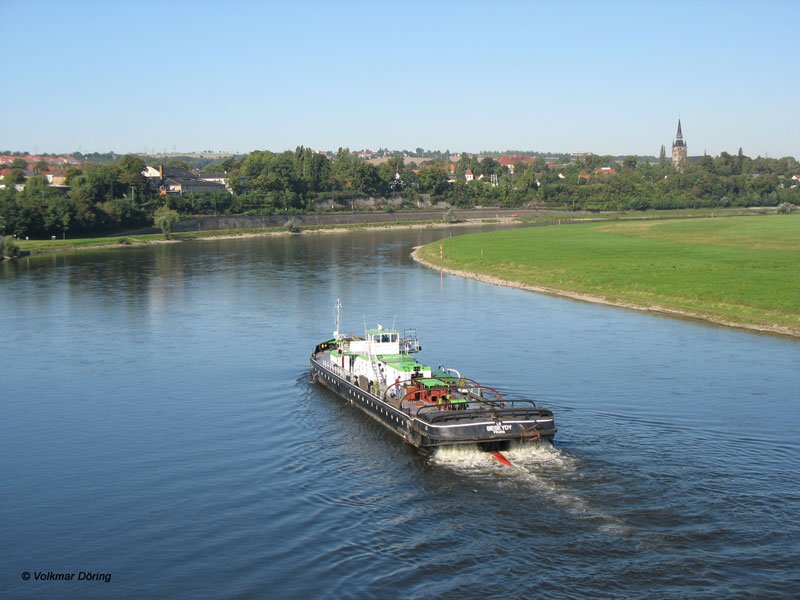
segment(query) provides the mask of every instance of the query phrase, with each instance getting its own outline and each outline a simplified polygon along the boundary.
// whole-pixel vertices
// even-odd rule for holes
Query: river
[[[410,261],[412,247],[464,229],[376,231],[207,241],[28,258],[0,265],[0,457],[2,540],[0,544],[0,598],[587,598],[790,598],[800,591],[800,408],[800,345],[799,341],[552,297],[441,274]],[[510,450],[511,469],[472,448],[419,452],[308,378],[308,355],[333,329],[336,298],[344,305],[342,330],[355,331],[378,324],[417,328],[426,364],[452,366],[513,398],[532,398],[554,411],[559,429],[555,445]],[[75,574],[71,580],[41,580],[48,574]]]

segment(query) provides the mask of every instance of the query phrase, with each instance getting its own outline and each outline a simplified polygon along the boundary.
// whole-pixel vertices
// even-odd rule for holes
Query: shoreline
[[[29,252],[28,257],[94,250],[130,248],[162,244],[170,244],[197,241],[227,240],[239,238],[273,237],[297,235],[330,234],[342,234],[357,231],[368,231],[438,229],[469,227],[484,225],[526,225],[518,217],[499,216],[462,219],[453,223],[437,221],[338,226],[324,226],[306,229],[296,232],[281,230],[229,233],[218,235],[201,235],[182,238],[142,240],[134,238],[126,243],[92,244],[81,246],[66,246]],[[414,261],[430,269],[495,285],[520,289],[585,302],[692,320],[756,332],[800,339],[800,331],[778,326],[769,326],[738,323],[711,316],[658,306],[644,306],[623,302],[610,301],[602,297],[513,281],[490,275],[443,267],[420,257],[418,252],[421,247],[415,247],[410,255]],[[590,218],[577,221],[591,221],[597,218]]]
[[[75,238],[74,243],[60,244],[61,240],[55,240],[53,247],[49,247],[49,240],[39,240],[31,247],[23,247],[28,256],[43,256],[76,251],[138,247],[156,244],[243,238],[338,233],[357,231],[436,229],[470,227],[485,225],[553,226],[600,221],[632,221],[714,217],[719,216],[740,216],[738,209],[730,214],[716,214],[712,212],[687,213],[683,211],[670,211],[664,214],[630,214],[624,211],[605,214],[573,213],[544,209],[515,210],[511,209],[494,209],[479,215],[466,211],[453,222],[442,221],[442,217],[425,220],[396,221],[397,214],[392,219],[352,223],[315,223],[307,225],[301,224],[299,231],[289,231],[283,226],[214,228],[199,230],[174,231],[172,239],[163,239],[163,235],[158,233],[122,233],[96,238]],[[80,239],[91,239],[93,243],[80,244]]]
[[[437,221],[396,224],[391,223],[381,224],[333,226],[322,226],[293,232],[282,229],[278,230],[234,233],[223,233],[219,235],[194,235],[181,238],[181,232],[173,233],[171,239],[140,239],[133,236],[120,235],[108,237],[120,239],[128,238],[129,242],[100,243],[77,246],[61,246],[50,249],[37,249],[30,251],[29,256],[44,256],[55,254],[93,250],[134,248],[152,245],[181,243],[199,241],[227,240],[241,238],[272,237],[301,235],[350,233],[354,231],[378,231],[412,229],[438,229],[503,224],[501,225],[524,224],[521,220],[511,217],[482,217],[473,219],[466,219],[453,223]]]
[[[508,287],[585,302],[655,314],[699,321],[712,324],[755,332],[800,339],[800,332],[783,327],[775,326],[765,326],[737,323],[710,316],[657,306],[646,307],[628,303],[610,301],[602,297],[513,281],[490,275],[444,267],[423,259],[419,255],[420,246],[414,248],[410,255],[412,259],[425,267],[452,275],[476,280],[493,285]]]

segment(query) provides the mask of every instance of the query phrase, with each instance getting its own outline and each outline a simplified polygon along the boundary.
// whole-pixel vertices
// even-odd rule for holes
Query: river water
[[[788,598],[800,595],[800,345],[797,341],[497,287],[428,270],[408,259],[413,246],[464,231],[426,230],[309,235],[196,242],[25,259],[0,266],[0,520],[0,598],[586,598]],[[377,325],[418,328],[425,363],[452,366],[511,397],[534,399],[554,411],[559,429],[554,446],[510,450],[511,469],[473,449],[417,451],[328,391],[308,382],[308,355],[333,329],[336,297],[344,304],[343,331]],[[40,580],[47,572],[75,574],[72,580]]]

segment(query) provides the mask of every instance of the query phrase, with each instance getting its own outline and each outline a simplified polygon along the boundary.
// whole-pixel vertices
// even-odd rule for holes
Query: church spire
[[[683,138],[680,118],[679,117],[676,137],[672,147],[672,162],[675,167],[680,169],[687,158],[687,147]]]

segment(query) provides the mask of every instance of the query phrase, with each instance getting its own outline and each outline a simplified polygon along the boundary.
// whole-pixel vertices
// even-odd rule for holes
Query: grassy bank
[[[33,254],[42,254],[64,252],[86,249],[148,245],[167,241],[163,234],[145,234],[141,235],[127,235],[92,238],[85,238],[45,240],[17,240],[20,248]],[[277,228],[253,229],[236,229],[212,231],[199,231],[172,233],[169,241],[183,241],[195,239],[208,239],[216,237],[232,237],[248,235],[265,235],[286,232],[286,228],[281,227]]]
[[[635,308],[682,314],[722,323],[800,336],[800,214],[719,219],[696,219],[642,222],[600,223],[509,230],[453,237],[427,246],[418,250],[417,257],[430,264],[484,279],[498,278],[522,286]]]

